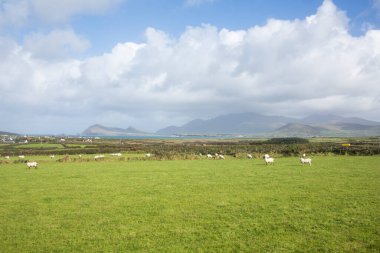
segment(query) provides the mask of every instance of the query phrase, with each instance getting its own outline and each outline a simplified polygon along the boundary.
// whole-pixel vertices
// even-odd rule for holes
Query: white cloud
[[[24,49],[31,53],[33,57],[51,60],[56,59],[60,59],[65,58],[71,56],[75,56],[75,54],[83,52],[90,46],[90,42],[87,40],[76,35],[73,30],[69,29],[63,30],[54,30],[47,34],[36,33],[30,34],[25,38],[24,45]]]
[[[126,0],[64,0],[66,1],[58,0],[0,0],[0,26],[7,26],[11,27],[15,25],[21,26],[25,24],[30,20],[35,19],[50,23],[63,23],[68,21],[73,15],[86,14],[100,14],[105,12]]]
[[[80,60],[64,58],[54,61],[41,60],[32,45],[23,47],[5,38],[0,38],[0,93],[5,94],[0,101],[0,118],[9,117],[9,112],[19,112],[23,115],[33,115],[40,118],[40,125],[45,126],[53,116],[60,122],[71,119],[77,124],[64,124],[62,131],[80,132],[87,124],[99,123],[124,127],[131,125],[152,131],[170,124],[179,124],[196,117],[209,117],[224,113],[254,111],[263,113],[299,116],[326,111],[366,117],[379,120],[380,96],[380,30],[369,29],[362,37],[355,37],[349,34],[347,16],[333,5],[331,1],[326,0],[314,15],[302,20],[268,20],[267,24],[240,31],[232,31],[208,25],[187,28],[178,38],[173,38],[164,32],[151,28],[146,29],[146,43],[118,43],[110,53]],[[75,44],[77,36],[72,36],[68,43],[73,48],[81,48],[81,40]],[[50,34],[36,40],[44,43],[54,36]]]
[[[97,14],[102,13],[120,4],[123,0],[67,0],[63,1],[59,0],[30,0],[30,3],[35,14],[42,18],[44,20],[51,22],[61,22],[65,21],[73,15],[82,14]]]
[[[1,0],[0,3],[0,28],[7,25],[14,26],[20,26],[24,24],[27,20],[29,17],[29,5],[27,1],[16,1],[18,0],[13,1]]]

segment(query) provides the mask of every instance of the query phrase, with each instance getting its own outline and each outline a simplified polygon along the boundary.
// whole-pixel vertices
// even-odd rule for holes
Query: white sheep
[[[248,159],[252,159],[253,158],[251,154],[247,154],[247,157]]]
[[[32,167],[37,168],[38,164],[38,163],[34,161],[35,162],[27,162],[27,165],[29,169]]]
[[[21,159],[25,159],[25,157],[26,156],[22,155],[17,156]]]
[[[119,157],[123,155],[120,153],[112,153],[111,156],[118,156]]]
[[[5,159],[10,159],[10,157],[9,156],[5,156]]]
[[[218,154],[218,158],[224,160],[226,158],[224,156],[220,154],[219,156]]]
[[[144,155],[146,156],[145,157],[149,158],[149,157],[153,156],[149,153],[148,153]]]
[[[310,165],[310,167],[312,162],[311,158],[306,158],[300,157],[300,160],[303,166],[305,163]]]
[[[207,158],[212,158],[214,157],[210,154],[207,154]]]
[[[104,157],[104,155],[98,155],[94,156],[95,161],[96,160],[105,158]]]
[[[267,165],[270,164],[272,164],[273,166],[274,162],[274,158],[271,157],[267,154],[265,154],[264,157],[264,159]]]
[[[50,155],[50,157],[52,160],[55,156],[56,155]]]

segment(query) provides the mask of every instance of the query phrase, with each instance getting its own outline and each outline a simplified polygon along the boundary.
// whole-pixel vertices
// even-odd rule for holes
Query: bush
[[[271,144],[306,144],[310,142],[306,139],[297,137],[290,137],[288,138],[273,138],[266,141],[266,143]]]

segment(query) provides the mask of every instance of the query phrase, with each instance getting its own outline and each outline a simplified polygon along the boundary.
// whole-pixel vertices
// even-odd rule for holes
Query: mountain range
[[[20,134],[8,132],[2,131],[0,131],[0,135],[8,135],[11,136],[18,135]]]
[[[254,113],[240,113],[223,115],[211,119],[205,120],[197,119],[189,122],[180,127],[174,126],[167,127],[156,132],[163,135],[172,134],[241,134],[258,136],[299,137],[322,136],[367,136],[380,135],[380,122],[370,121],[365,119],[353,117],[344,117],[332,114],[314,114],[301,119],[279,116],[271,116]]]
[[[147,133],[139,130],[132,127],[129,127],[125,129],[119,128],[109,127],[103,126],[99,124],[96,124],[89,127],[81,133],[83,134],[81,135],[88,136],[125,136],[132,135],[130,136],[137,135],[144,135],[149,133]]]
[[[301,119],[279,116],[271,116],[248,112],[249,113],[240,113],[221,115],[207,120],[197,119],[191,121],[181,126],[170,126],[159,130],[154,134],[167,136],[168,135],[222,135],[220,134],[235,135],[261,136],[270,137],[294,137],[331,136],[376,136],[380,135],[380,122],[372,121],[355,117],[344,117],[332,114],[314,114]],[[150,134],[131,127],[126,129],[105,127],[97,124],[90,127],[83,132],[82,135],[116,136],[129,135],[148,135]]]

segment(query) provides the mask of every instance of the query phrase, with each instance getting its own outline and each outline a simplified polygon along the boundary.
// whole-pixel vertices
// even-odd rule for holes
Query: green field
[[[321,156],[313,158],[313,166],[301,166],[296,158],[277,158],[275,166],[265,166],[262,160],[239,160],[228,156],[226,160],[128,161],[108,160],[97,162],[70,162],[62,163],[38,157],[40,168],[28,170],[23,163],[0,164],[0,252],[125,252],[129,251],[152,252],[380,252],[380,157]]]
[[[60,149],[65,148],[60,144],[53,144],[41,143],[43,144],[37,143],[34,143],[30,144],[19,144],[14,147],[17,148],[21,148],[25,149],[36,148],[43,148],[47,149],[51,148],[56,149]]]

